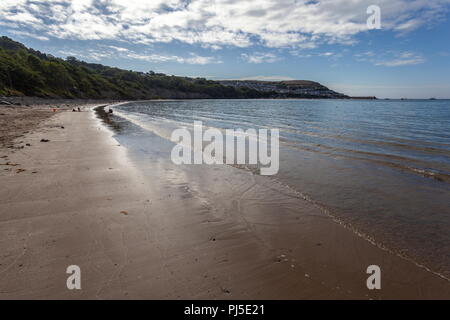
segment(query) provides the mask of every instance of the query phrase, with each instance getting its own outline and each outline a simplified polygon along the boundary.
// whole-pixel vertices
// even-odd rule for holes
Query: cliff
[[[277,81],[239,80],[223,80],[218,82],[223,85],[238,88],[245,88],[255,90],[262,92],[269,93],[274,98],[340,98],[349,98],[348,96],[334,91],[324,86],[317,82],[305,80]]]
[[[235,88],[224,86],[214,81],[201,78],[194,78],[171,76],[150,71],[145,73],[126,70],[80,61],[73,57],[62,59],[29,48],[6,37],[0,37],[0,96],[33,96],[45,98],[94,99],[114,99],[131,100],[164,98],[169,99],[201,99],[220,98],[224,99],[243,98],[262,98],[268,96],[264,93],[247,88]]]
[[[0,37],[0,96],[32,96],[46,98],[139,100],[144,99],[221,99],[272,98],[348,98],[344,95],[336,92],[316,82],[303,80],[274,82],[256,81],[214,81],[201,78],[195,78],[171,76],[150,71],[145,73],[132,71],[84,62],[72,57],[63,59],[28,48],[22,44],[6,37]]]

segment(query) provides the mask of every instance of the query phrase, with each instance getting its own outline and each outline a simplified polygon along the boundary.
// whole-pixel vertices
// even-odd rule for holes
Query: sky
[[[229,79],[286,80],[297,79],[317,81],[337,91],[354,96],[376,96],[380,98],[450,98],[450,0],[56,0],[0,0],[0,33],[35,49],[60,57],[74,56],[82,60],[143,72],[152,71],[183,76],[202,77],[214,80]],[[380,25],[374,27],[377,15],[372,6],[379,8]]]

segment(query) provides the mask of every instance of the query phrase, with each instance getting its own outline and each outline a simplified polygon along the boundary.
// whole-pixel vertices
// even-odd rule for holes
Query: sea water
[[[276,180],[288,186],[305,198],[313,202],[348,227],[381,246],[449,278],[450,274],[450,100],[190,100],[186,101],[157,101],[135,102],[114,107],[122,122],[133,122],[133,130],[123,126],[117,137],[124,144],[143,152],[152,145],[132,144],[133,137],[143,137],[149,131],[169,141],[172,131],[178,128],[191,128],[195,121],[202,121],[206,127],[222,129],[280,129],[280,166],[278,174],[267,178]],[[168,157],[168,153],[160,156]]]

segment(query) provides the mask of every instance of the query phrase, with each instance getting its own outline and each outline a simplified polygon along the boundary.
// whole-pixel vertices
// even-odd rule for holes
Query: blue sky
[[[163,72],[169,74],[205,77],[211,79],[259,79],[264,80],[305,79],[318,81],[338,91],[352,95],[372,95],[395,98],[450,98],[450,23],[449,18],[450,0],[212,0],[71,0],[0,0],[0,35],[6,35],[31,47],[59,57],[74,56],[85,61],[105,64],[131,70]],[[378,5],[381,15],[381,29],[375,30],[367,28],[367,8],[371,5]]]

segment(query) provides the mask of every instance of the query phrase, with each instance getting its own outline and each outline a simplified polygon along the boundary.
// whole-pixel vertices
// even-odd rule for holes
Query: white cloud
[[[152,54],[147,54],[129,53],[125,55],[128,58],[146,61],[151,62],[174,62],[190,64],[197,64],[201,65],[208,64],[215,64],[222,63],[222,61],[218,59],[213,57],[201,56],[191,53],[189,57],[182,57],[174,55]]]
[[[259,76],[245,77],[237,79],[228,79],[231,80],[249,80],[268,81],[283,81],[294,80],[296,79],[291,77],[285,76],[274,75],[272,76]]]
[[[375,54],[373,51],[365,51],[367,52],[358,53],[357,52],[354,56],[361,59],[364,59],[368,57],[372,57],[376,55]]]
[[[115,50],[119,52],[126,52],[130,51],[126,48],[114,46],[110,45],[112,46],[107,46],[110,48]]]
[[[365,51],[367,52],[356,53],[353,55],[357,61],[363,62],[367,62],[371,63],[376,66],[392,67],[396,67],[410,65],[414,65],[424,63],[426,60],[421,54],[409,51],[398,52],[392,51],[377,53],[373,51]]]
[[[191,53],[191,57],[187,58],[184,58],[184,63],[193,64],[198,64],[202,65],[207,64],[218,64],[223,63],[222,61],[214,57],[202,56],[201,56],[194,54]]]
[[[260,63],[272,63],[280,60],[282,58],[280,58],[274,54],[270,53],[257,52],[253,54],[241,54],[242,58],[249,63],[259,64]]]
[[[394,67],[399,66],[411,65],[415,65],[420,64],[425,62],[425,60],[421,55],[412,53],[410,52],[404,52],[399,54],[393,59],[386,60],[382,61],[378,61],[374,63],[375,65],[380,66]]]
[[[47,41],[51,40],[49,38],[45,36],[41,36],[34,33],[24,31],[16,30],[8,30],[9,32],[18,36],[23,36],[36,39],[43,41]]]
[[[58,52],[60,55],[77,57],[77,58],[90,60],[99,61],[103,60],[105,58],[109,58],[113,56],[113,54],[111,51],[107,51],[103,50],[103,51],[92,49],[87,50],[82,52],[67,50],[59,50]]]
[[[366,21],[367,17],[366,9],[374,0],[322,0],[318,1],[270,0],[249,0],[245,1],[229,0],[153,0],[149,1],[135,0],[0,0],[0,21],[10,27],[28,28],[27,32],[40,31],[40,36],[70,39],[93,40],[107,39],[147,43],[179,41],[190,44],[196,44],[217,50],[225,46],[247,47],[256,44],[273,48],[287,47],[294,48],[312,48],[323,43],[354,43],[356,34],[367,31]],[[382,15],[382,29],[393,30],[402,34],[426,25],[434,23],[448,11],[450,0],[377,0],[376,4],[380,6]]]
[[[147,54],[137,53],[124,48],[113,46],[104,46],[109,49],[91,49],[83,51],[84,52],[69,50],[59,50],[58,53],[64,56],[73,56],[82,59],[100,61],[105,58],[116,58],[118,57],[127,59],[138,60],[154,63],[173,62],[185,64],[196,64],[200,65],[211,64],[218,64],[223,62],[219,59],[214,57],[205,56],[201,56],[191,52],[188,57],[183,57],[175,55],[149,53]]]
[[[385,52],[378,54],[372,51],[368,51],[366,52],[358,53],[353,55],[357,61],[364,62],[369,62],[377,66],[395,67],[409,65],[415,65],[420,64],[425,62],[426,60],[421,54],[408,51],[400,52]]]
[[[41,24],[42,22],[42,20],[36,17],[30,13],[28,12],[20,12],[18,13],[12,14],[7,16],[6,19],[7,20],[17,23],[30,24]]]

